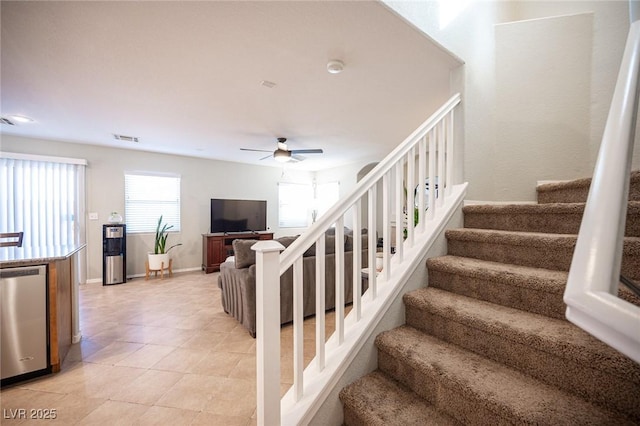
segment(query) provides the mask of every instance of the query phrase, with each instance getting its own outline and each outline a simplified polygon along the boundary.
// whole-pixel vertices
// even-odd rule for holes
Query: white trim
[[[203,267],[200,266],[196,267],[184,268],[173,270],[172,271],[173,274],[187,272],[201,271]],[[102,283],[102,277],[96,278],[87,279],[84,284],[98,284]],[[140,274],[135,274],[127,275],[127,279],[141,278],[145,277],[145,272]]]
[[[87,159],[80,159],[65,157],[44,156],[40,155],[18,153],[6,152],[0,151],[0,157],[18,160],[42,161],[47,162],[52,162],[70,164],[74,164],[87,166],[88,164]]]

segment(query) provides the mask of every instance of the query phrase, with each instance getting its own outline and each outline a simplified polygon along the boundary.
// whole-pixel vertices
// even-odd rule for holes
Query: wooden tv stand
[[[233,249],[232,244],[233,240],[238,239],[273,240],[273,232],[238,232],[236,233],[214,233],[202,234],[203,238],[202,270],[208,273],[219,271],[220,264],[224,262],[226,258],[233,255]]]

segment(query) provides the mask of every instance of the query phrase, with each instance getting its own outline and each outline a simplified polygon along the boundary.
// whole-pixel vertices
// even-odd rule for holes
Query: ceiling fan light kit
[[[327,71],[332,74],[337,74],[343,71],[345,65],[343,61],[339,60],[330,60],[327,65]]]
[[[259,160],[262,160],[273,157],[274,160],[283,163],[292,161],[293,162],[298,162],[303,160],[306,158],[296,154],[323,154],[323,149],[311,149],[289,150],[286,143],[287,139],[283,137],[277,137],[277,147],[273,154],[264,157]],[[257,152],[272,152],[267,150],[247,148],[241,148],[239,150]]]
[[[273,156],[275,160],[282,163],[287,162],[291,160],[291,153],[292,152],[279,149],[275,151],[274,152]]]

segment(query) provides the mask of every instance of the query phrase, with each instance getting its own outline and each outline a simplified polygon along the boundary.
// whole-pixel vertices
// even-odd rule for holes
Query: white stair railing
[[[454,112],[461,99],[457,93],[364,177],[350,194],[339,201],[308,230],[279,255],[284,247],[275,241],[259,242],[252,247],[256,252],[257,358],[257,420],[259,425],[307,424],[337,379],[362,346],[364,342],[393,300],[398,297],[401,286],[417,266],[426,251],[464,196],[466,184],[454,185]],[[292,267],[294,280],[293,347],[293,386],[280,401],[280,276]],[[303,319],[302,274],[303,252],[316,243],[316,352],[314,360],[305,371],[303,352]],[[335,332],[325,343],[325,232],[335,226],[336,291],[335,310]],[[345,317],[344,273],[345,269],[344,244],[344,218],[350,219],[353,235],[353,302],[351,313]],[[378,276],[376,269],[376,232],[381,226],[383,239],[382,249],[383,267]],[[368,252],[363,260],[361,245],[364,227],[368,229],[367,242]],[[395,219],[395,254],[392,253],[391,219]],[[368,275],[368,290],[361,296],[363,271]],[[365,201],[368,209],[367,218],[363,220],[362,211]],[[378,203],[382,200],[382,218],[378,218]],[[405,212],[409,212],[405,230],[403,225]],[[361,268],[365,261],[368,265],[365,271]],[[430,183],[427,196],[427,175]],[[414,186],[418,197],[412,196]],[[413,219],[416,208],[417,225]]]
[[[640,65],[640,20],[631,25],[616,86],[596,164],[569,274],[564,300],[567,305],[566,316],[568,320],[636,361],[640,363],[640,308],[618,297],[627,206],[628,202],[630,173],[638,106],[638,80]]]

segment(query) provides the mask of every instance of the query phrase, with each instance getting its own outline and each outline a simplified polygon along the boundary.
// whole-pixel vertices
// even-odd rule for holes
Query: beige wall
[[[447,26],[440,26],[440,5],[465,2],[428,1],[384,1],[387,5],[465,61],[463,101],[465,119],[464,178],[469,184],[468,199],[505,201],[514,200],[535,200],[530,181],[538,169],[545,170],[538,179],[563,179],[590,176],[593,170],[620,63],[628,29],[628,1],[527,1],[497,2],[471,1]],[[568,105],[579,116],[572,120],[568,146],[562,147],[561,159],[570,159],[569,163],[558,161],[557,153],[548,147],[564,144],[566,140],[555,140],[564,134],[557,128],[558,118],[547,112],[537,98],[534,112],[520,106],[516,121],[535,124],[547,132],[541,137],[530,127],[524,129],[515,146],[500,127],[500,114],[514,101],[497,97],[506,95],[500,87],[505,77],[510,82],[516,81],[519,70],[515,66],[509,70],[496,68],[506,63],[513,63],[526,56],[525,45],[518,51],[506,38],[518,31],[526,32],[535,28],[525,20],[552,18],[576,14],[592,14],[592,29],[587,35],[584,20],[575,28],[580,34],[555,31],[558,38],[550,40],[549,48],[553,50],[544,60],[554,60],[562,49],[579,48],[581,65],[586,61],[585,50],[588,46],[591,58],[587,69],[577,71],[569,92],[556,94],[554,101],[562,97],[562,105]],[[561,87],[576,67],[564,60],[556,65],[568,66],[559,73],[530,74],[520,84],[535,88]],[[527,174],[526,178],[512,180],[513,162],[520,164],[518,172]],[[640,169],[640,148],[636,148],[633,166]],[[583,84],[587,79],[585,91],[575,91],[577,83]],[[540,153],[534,158],[529,158],[532,148]],[[536,24],[536,30],[544,30],[546,24]],[[577,122],[581,122],[579,133],[574,132]],[[509,111],[512,121],[517,111]],[[640,131],[636,136],[636,147],[640,138]],[[510,28],[495,26],[508,23]],[[547,131],[555,126],[556,133]],[[578,137],[586,138],[578,143]]]
[[[172,250],[174,261],[174,270],[200,269],[202,257],[202,233],[208,232],[210,219],[210,198],[266,199],[268,207],[267,218],[270,229],[278,235],[288,235],[300,233],[301,229],[278,229],[277,183],[281,181],[300,182],[312,182],[312,173],[288,170],[283,174],[283,168],[253,166],[242,164],[178,156],[108,148],[86,145],[3,135],[1,151],[87,159],[88,163],[86,176],[87,198],[87,212],[98,212],[99,220],[87,220],[87,277],[88,281],[102,281],[102,227],[111,211],[117,211],[124,215],[124,172],[129,171],[165,172],[181,174],[181,232],[170,234],[169,241],[173,244],[179,242],[183,245]],[[127,272],[128,276],[144,274],[146,255],[153,247],[153,234],[129,234],[127,238]],[[149,218],[154,222],[158,218]]]
[[[536,199],[535,187],[538,180],[568,179],[590,175],[592,166],[590,151],[590,96],[593,13],[582,14],[496,25],[496,101],[494,156],[495,168],[492,173],[495,197],[501,200],[523,201]]]

